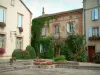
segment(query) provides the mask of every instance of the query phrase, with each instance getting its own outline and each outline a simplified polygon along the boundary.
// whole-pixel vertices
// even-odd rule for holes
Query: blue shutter
[[[99,11],[97,7],[95,10],[95,18],[97,21],[99,14],[98,16],[99,12],[98,14]]]
[[[95,20],[95,10],[93,8],[92,13],[92,20]]]
[[[92,37],[92,27],[90,28],[88,28],[88,37]]]

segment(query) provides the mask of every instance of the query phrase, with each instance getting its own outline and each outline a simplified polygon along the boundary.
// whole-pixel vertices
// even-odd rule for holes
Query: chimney
[[[45,14],[44,10],[44,6],[42,9],[42,15],[44,15]]]

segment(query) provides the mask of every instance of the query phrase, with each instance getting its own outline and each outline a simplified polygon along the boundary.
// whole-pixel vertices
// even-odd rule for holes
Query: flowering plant
[[[19,31],[22,32],[23,32],[23,28],[21,27],[19,27]]]
[[[3,54],[5,53],[5,49],[4,48],[0,48],[0,54],[4,55]]]

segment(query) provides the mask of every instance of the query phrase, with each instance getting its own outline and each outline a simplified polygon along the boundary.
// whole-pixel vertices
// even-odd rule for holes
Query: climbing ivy
[[[47,22],[47,23],[49,27],[49,21],[54,18],[51,16],[45,16],[47,17],[42,17],[34,18],[32,21],[31,34],[32,35],[31,40],[31,45],[35,48],[36,54],[38,57],[39,55],[39,40],[41,36],[41,34],[42,28],[43,28],[45,23]]]

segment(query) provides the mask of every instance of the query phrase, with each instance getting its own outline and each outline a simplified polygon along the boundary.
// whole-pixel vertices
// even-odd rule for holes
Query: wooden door
[[[93,55],[95,52],[95,46],[88,46],[88,60],[89,62],[93,62]]]

